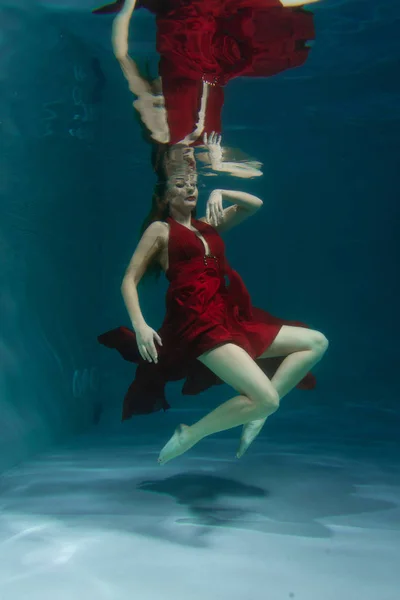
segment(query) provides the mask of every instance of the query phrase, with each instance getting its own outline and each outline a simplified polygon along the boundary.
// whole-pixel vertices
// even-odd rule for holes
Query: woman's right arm
[[[147,325],[144,318],[140,307],[137,287],[152,260],[155,260],[167,241],[168,231],[164,224],[160,222],[154,222],[145,231],[134,253],[126,270],[121,286],[122,295],[133,327],[136,333],[139,352],[145,360],[157,362],[157,351],[154,342],[154,338],[161,346],[161,341],[157,333]]]

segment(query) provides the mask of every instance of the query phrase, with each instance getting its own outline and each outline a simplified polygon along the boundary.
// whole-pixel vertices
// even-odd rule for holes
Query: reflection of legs
[[[283,326],[274,342],[260,358],[277,357],[286,357],[281,364],[272,378],[271,382],[278,393],[280,400],[296,386],[323,356],[327,349],[328,342],[324,335],[320,332],[300,327]],[[244,425],[238,453],[238,457],[242,455],[262,429],[266,419],[263,418]]]
[[[190,427],[181,425],[160,453],[159,462],[163,464],[186,451],[206,436],[238,426],[256,419],[265,418],[277,410],[279,403],[279,396],[270,381],[259,367],[243,349],[233,344],[226,344],[202,355],[199,359],[204,364],[221,379],[238,391],[239,395],[227,401]]]

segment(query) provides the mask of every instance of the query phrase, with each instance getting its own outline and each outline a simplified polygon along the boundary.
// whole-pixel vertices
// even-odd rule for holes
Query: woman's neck
[[[192,215],[191,213],[187,214],[183,214],[179,212],[172,211],[170,217],[182,225],[189,228],[191,227]]]

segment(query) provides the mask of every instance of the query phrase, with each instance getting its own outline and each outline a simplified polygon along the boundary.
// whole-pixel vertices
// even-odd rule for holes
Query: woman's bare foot
[[[191,448],[196,442],[190,435],[190,427],[181,423],[176,429],[173,435],[161,451],[157,462],[162,465],[182,454]]]
[[[255,420],[248,423],[243,426],[241,438],[238,450],[236,455],[238,459],[245,453],[251,444],[260,432],[265,423],[266,419],[258,419],[260,420]]]

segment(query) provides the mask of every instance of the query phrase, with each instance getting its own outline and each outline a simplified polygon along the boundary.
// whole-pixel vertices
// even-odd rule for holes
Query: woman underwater
[[[314,387],[315,381],[310,371],[325,353],[328,343],[324,335],[301,324],[279,319],[253,306],[242,279],[227,263],[221,234],[238,225],[261,209],[263,203],[257,196],[237,191],[213,190],[206,205],[206,217],[195,219],[198,196],[197,177],[190,163],[181,158],[177,161],[167,159],[165,188],[152,212],[145,230],[126,270],[121,289],[134,332],[122,326],[99,336],[99,343],[117,349],[125,360],[138,363],[134,380],[125,396],[122,419],[169,408],[164,392],[166,382],[184,379],[183,394],[195,394],[223,381],[236,390],[238,394],[192,425],[180,425],[161,451],[158,461],[163,464],[185,452],[209,435],[242,425],[243,429],[237,456],[241,457],[260,431],[266,419],[278,409],[280,400],[296,386],[306,389]],[[164,272],[169,282],[166,298],[166,314],[161,327],[157,333],[146,323],[141,310],[137,287],[145,273],[155,268]]]

